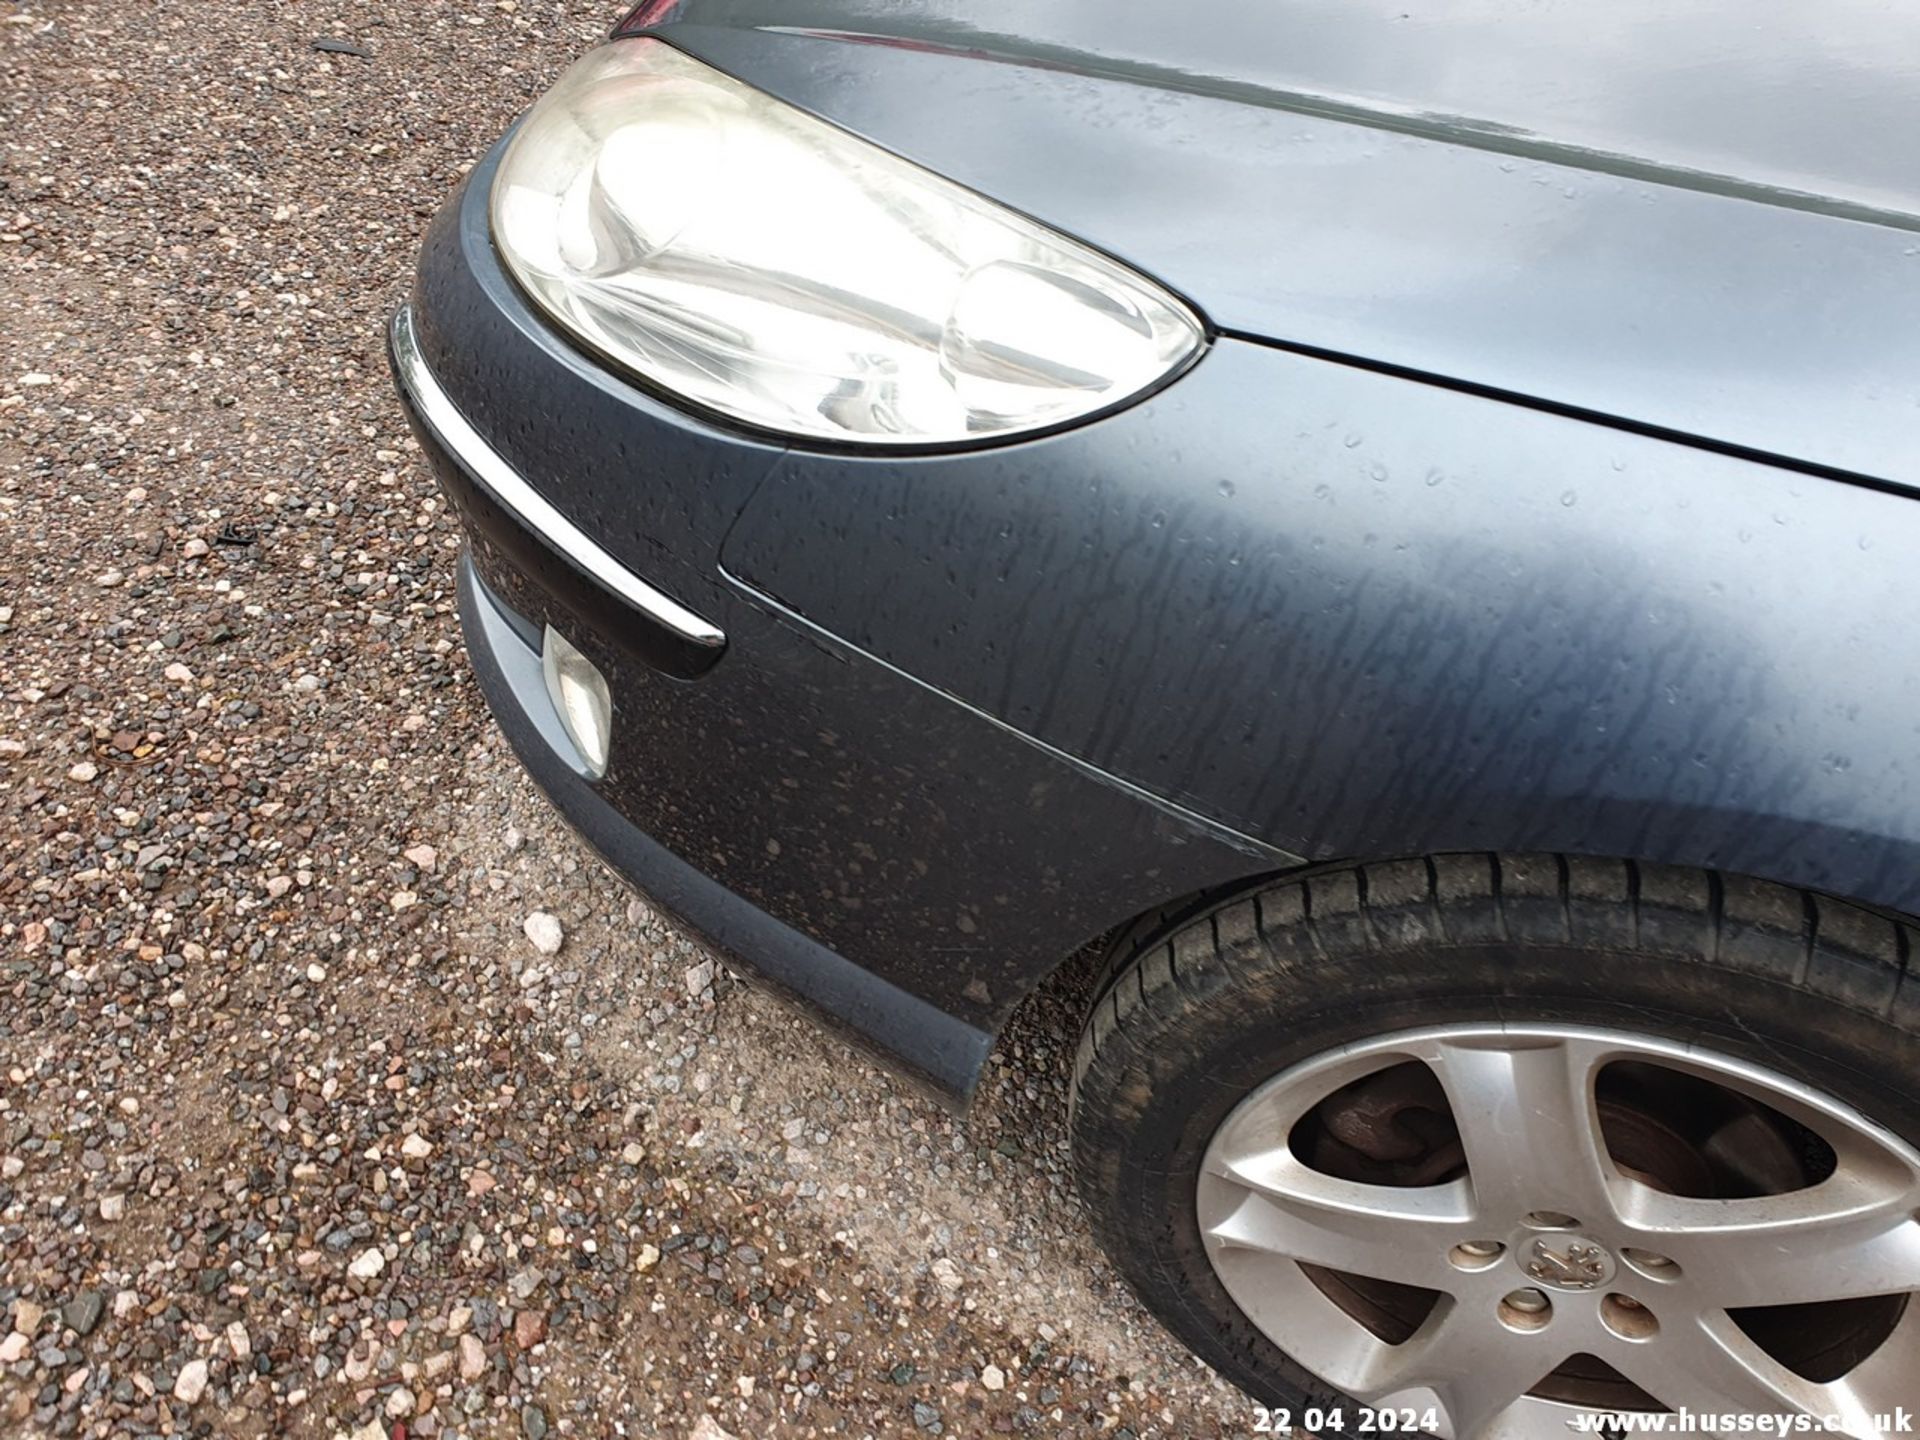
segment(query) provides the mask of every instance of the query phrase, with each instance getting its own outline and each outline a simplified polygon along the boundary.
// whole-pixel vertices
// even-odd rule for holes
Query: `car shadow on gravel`
[[[974,1337],[942,1360],[958,1374],[1032,1373],[1031,1356],[1060,1355],[1069,1375],[1102,1375],[1103,1392],[1152,1402],[1154,1411],[1181,1416],[1176,1434],[1207,1434],[1244,1405],[1141,1310],[1096,1247],[1072,1188],[1066,1097],[1081,1016],[1099,969],[1099,946],[1078,953],[1018,1008],[994,1052],[970,1113],[956,1118],[780,1000],[735,977],[632,892],[567,829],[520,773],[489,758],[468,770],[470,801],[455,850],[486,860],[470,873],[460,948],[493,956],[563,1065],[617,1086],[650,1164],[672,1185],[718,1185],[778,1222],[784,1249],[830,1254],[839,1279],[901,1303],[911,1331],[961,1326]],[[556,956],[539,956],[521,930],[533,908],[558,916],[566,939]],[[1028,1407],[1045,1391],[1058,1407],[1061,1386],[1034,1383]]]

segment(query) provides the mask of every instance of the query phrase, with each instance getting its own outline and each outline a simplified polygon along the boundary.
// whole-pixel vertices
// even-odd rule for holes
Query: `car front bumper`
[[[920,682],[729,579],[719,560],[727,530],[782,452],[762,441],[717,430],[620,380],[570,348],[533,313],[494,257],[482,202],[491,159],[433,222],[413,299],[390,330],[390,360],[415,433],[469,538],[460,566],[460,612],[478,682],[518,756],[567,819],[613,867],[732,963],[774,983],[952,1103],[971,1094],[1000,1025],[1034,985],[1076,949],[1164,900],[1274,867],[1273,853],[1243,843]],[[547,693],[539,652],[548,625],[584,653],[605,677],[613,702],[612,742],[603,776],[582,765]]]

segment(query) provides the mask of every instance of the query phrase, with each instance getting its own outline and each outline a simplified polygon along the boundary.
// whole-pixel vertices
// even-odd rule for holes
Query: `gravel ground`
[[[379,336],[427,216],[489,139],[614,18],[614,8],[526,3],[60,3],[0,4],[0,1009],[0,1430],[48,1435],[662,1436],[1246,1433],[1253,1412],[1145,1318],[1094,1251],[1067,1181],[1062,1098],[1078,999],[1071,975],[1029,1006],[999,1054],[974,1115],[958,1122],[714,966],[628,892],[554,820],[491,728],[465,668],[450,586],[457,540],[390,397]]]

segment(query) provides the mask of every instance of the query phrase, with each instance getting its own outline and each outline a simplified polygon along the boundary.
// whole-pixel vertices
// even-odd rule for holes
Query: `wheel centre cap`
[[[1515,1258],[1531,1282],[1541,1287],[1564,1291],[1591,1291],[1609,1282],[1617,1271],[1617,1262],[1610,1249],[1593,1238],[1575,1233],[1534,1234],[1522,1238],[1514,1247]]]

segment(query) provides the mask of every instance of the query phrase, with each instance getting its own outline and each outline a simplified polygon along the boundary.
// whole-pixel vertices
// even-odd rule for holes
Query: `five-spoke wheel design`
[[[1221,1123],[1202,1159],[1196,1209],[1207,1254],[1228,1294],[1269,1339],[1327,1384],[1370,1406],[1434,1408],[1454,1440],[1564,1438],[1573,1413],[1668,1409],[1702,1415],[1794,1415],[1865,1438],[1914,1394],[1920,1371],[1920,1207],[1920,1154],[1886,1130],[1784,1076],[1691,1047],[1613,1029],[1536,1025],[1453,1025],[1387,1036],[1299,1063],[1253,1091]]]

